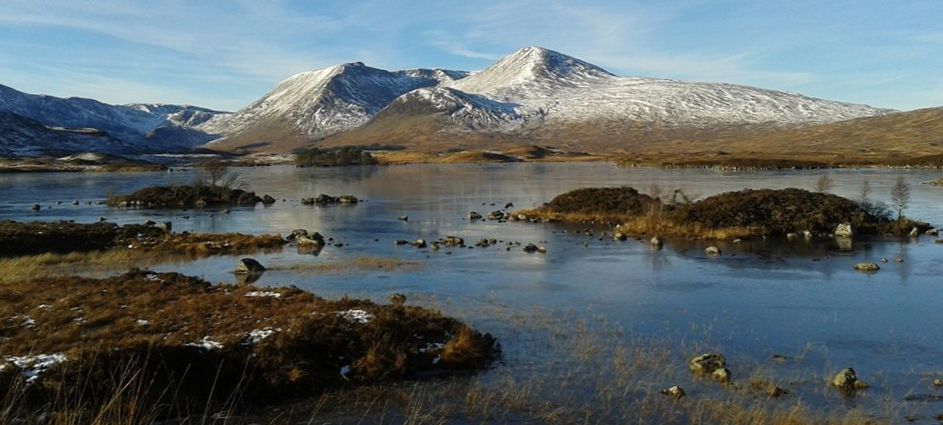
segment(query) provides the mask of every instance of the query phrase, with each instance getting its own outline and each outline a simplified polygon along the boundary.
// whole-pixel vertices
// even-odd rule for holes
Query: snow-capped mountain
[[[886,114],[890,110],[807,97],[797,94],[731,84],[688,82],[653,78],[621,77],[590,63],[541,47],[524,47],[479,72],[426,69],[391,71],[369,67],[357,61],[294,75],[245,108],[230,114],[189,106],[141,104],[110,105],[88,99],[30,95],[0,85],[0,111],[7,112],[6,127],[19,123],[33,134],[46,133],[35,126],[36,122],[50,130],[49,140],[69,139],[102,145],[88,151],[108,151],[108,146],[136,152],[184,151],[199,145],[218,150],[284,152],[316,142],[325,145],[400,144],[407,148],[421,141],[433,150],[439,142],[443,150],[455,147],[456,134],[490,142],[528,143],[527,137],[553,141],[565,134],[572,149],[581,143],[604,149],[618,148],[623,140],[683,140],[691,134],[746,128],[793,128]],[[17,147],[24,143],[23,132],[0,132],[0,146],[16,137]]]
[[[145,153],[189,150],[216,137],[194,128],[214,117],[225,113],[187,105],[156,105],[152,104],[112,105],[86,98],[61,98],[52,96],[28,94],[0,84],[0,111],[5,113],[5,131],[0,132],[0,149],[9,150],[13,145],[22,147],[24,134],[32,134],[34,149],[27,149],[34,156],[50,152],[85,151],[111,153]],[[38,129],[37,124],[45,127],[49,132]],[[14,130],[14,123],[18,123],[23,126]],[[68,139],[69,143],[61,144],[64,139]]]
[[[528,47],[509,55],[483,71],[444,85],[462,92],[481,95],[498,101],[517,105],[515,111],[528,123],[538,125],[547,122],[578,122],[615,119],[639,122],[656,122],[669,125],[698,126],[737,124],[773,124],[787,126],[825,123],[882,114],[888,111],[867,106],[830,101],[789,93],[730,84],[685,82],[663,79],[616,76],[596,66],[551,50],[538,47]]]
[[[867,106],[823,100],[790,93],[724,83],[695,83],[653,78],[621,77],[593,64],[542,47],[526,47],[503,58],[484,70],[472,73],[437,70],[384,71],[357,63],[340,65],[296,75],[283,82],[257,102],[232,115],[217,117],[198,128],[225,136],[207,146],[214,149],[290,150],[339,133],[345,144],[385,143],[382,132],[357,131],[352,137],[343,135],[349,130],[370,127],[391,130],[398,123],[425,116],[424,122],[437,121],[435,128],[410,127],[410,131],[501,133],[530,132],[574,124],[605,122],[608,129],[618,132],[613,123],[626,123],[634,126],[651,124],[660,128],[710,128],[724,126],[754,126],[791,127],[827,123],[883,114],[890,111]],[[325,141],[329,146],[337,136]],[[400,125],[400,135],[407,133]]]
[[[248,140],[252,144],[267,142],[277,143],[279,138],[295,138],[314,139],[360,126],[399,96],[418,88],[434,86],[465,77],[467,72],[435,69],[417,69],[392,72],[367,66],[360,62],[339,65],[295,75],[282,82],[259,100],[232,115],[217,117],[199,127],[202,131],[225,135],[222,139],[212,142],[207,146],[235,145]]]
[[[7,111],[0,110],[0,158],[21,157],[56,156],[77,152],[88,152],[107,153],[128,151],[131,147],[119,140],[113,138],[107,134],[93,129],[67,129],[50,127],[29,118]]]

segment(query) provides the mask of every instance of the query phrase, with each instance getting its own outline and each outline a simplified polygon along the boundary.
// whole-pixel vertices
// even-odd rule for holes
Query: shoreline
[[[831,162],[807,159],[754,158],[748,157],[711,160],[697,159],[684,160],[658,159],[635,160],[616,154],[572,153],[566,152],[535,156],[519,155],[483,150],[451,153],[395,152],[374,153],[378,166],[437,164],[506,164],[529,163],[609,163],[626,168],[663,169],[705,169],[721,171],[780,171],[866,169],[899,169],[932,170],[943,169],[943,160],[916,158],[883,162],[864,160],[851,160],[840,162]],[[167,171],[171,166],[157,163],[106,162],[93,164],[76,164],[44,159],[14,158],[0,158],[0,174],[75,172],[100,173],[115,172],[146,172]],[[257,154],[251,154],[229,160],[227,165],[234,167],[258,167],[288,165],[299,167],[295,161],[286,160],[282,155],[269,161]],[[182,168],[199,166],[198,162],[176,166]],[[324,167],[364,166],[358,164]]]

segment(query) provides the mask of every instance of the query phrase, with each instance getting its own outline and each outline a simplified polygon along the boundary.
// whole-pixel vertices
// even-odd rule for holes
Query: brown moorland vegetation
[[[74,274],[80,271],[104,271],[171,261],[184,261],[214,255],[234,255],[281,249],[288,242],[279,235],[247,235],[236,233],[221,234],[173,233],[157,227],[142,225],[132,225],[118,226],[112,223],[81,224],[69,222],[27,222],[1,221],[0,226],[0,282],[10,282],[50,275]]]
[[[112,223],[103,222],[84,224],[63,221],[57,222],[19,222],[6,220],[0,222],[0,257],[9,257],[51,253],[57,254],[118,249],[171,252],[180,254],[201,255],[216,255],[235,254],[253,250],[279,248],[288,242],[278,235],[265,235],[257,236],[234,233],[226,234],[215,234],[173,233],[159,227],[133,224],[122,226]]]
[[[107,201],[108,205],[114,207],[178,208],[199,208],[207,206],[251,206],[263,202],[263,198],[258,196],[253,192],[222,186],[215,186],[200,184],[189,185],[154,187],[145,188],[128,195],[111,197]]]
[[[174,273],[157,273],[135,269],[123,275],[102,279],[63,277],[0,285],[0,351],[5,354],[0,371],[0,387],[7,393],[0,419],[8,420],[57,405],[65,398],[68,412],[45,412],[59,415],[68,414],[79,423],[87,423],[109,409],[119,411],[121,417],[133,417],[134,410],[158,417],[214,412],[227,406],[296,397],[338,387],[395,380],[432,372],[441,373],[475,369],[486,365],[499,353],[495,340],[435,311],[404,305],[403,299],[386,306],[355,299],[325,300],[298,289],[219,285]],[[43,355],[59,360],[40,365]]]
[[[922,232],[929,228],[928,224],[907,219],[892,220],[888,211],[870,204],[864,204],[835,195],[792,188],[779,190],[746,190],[724,193],[693,202],[665,203],[628,187],[579,189],[560,195],[540,208],[517,212],[511,215],[518,218],[581,223],[589,222],[611,224],[619,223],[622,233],[717,239],[724,239],[751,236],[784,236],[789,233],[808,231],[814,234],[829,234],[840,224],[851,224],[858,234],[904,236],[915,227]]]

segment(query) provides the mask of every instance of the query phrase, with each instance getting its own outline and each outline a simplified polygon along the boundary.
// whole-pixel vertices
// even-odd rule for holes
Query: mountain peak
[[[537,46],[531,46],[520,49],[509,55],[504,57],[486,69],[456,82],[452,86],[463,91],[482,94],[498,95],[509,90],[517,90],[533,86],[542,87],[558,86],[567,87],[583,86],[594,82],[611,79],[614,75],[595,65],[550,49]]]

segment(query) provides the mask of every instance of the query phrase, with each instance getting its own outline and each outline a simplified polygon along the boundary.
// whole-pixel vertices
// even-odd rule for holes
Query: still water
[[[281,269],[264,273],[258,285],[294,285],[327,297],[347,295],[383,301],[392,293],[404,293],[413,303],[439,308],[497,336],[506,350],[503,362],[490,375],[504,370],[522,374],[552,360],[545,342],[526,336],[506,317],[531,311],[620,329],[619,335],[664,340],[683,346],[717,347],[733,362],[761,364],[775,354],[806,354],[794,370],[805,369],[816,375],[795,395],[820,405],[824,377],[838,367],[854,366],[862,378],[876,384],[869,397],[898,399],[912,391],[928,392],[919,380],[943,370],[943,245],[926,236],[916,240],[880,240],[861,242],[851,254],[833,251],[801,241],[724,245],[724,255],[714,259],[703,255],[704,244],[669,240],[664,250],[653,251],[645,241],[612,242],[575,233],[577,228],[545,224],[467,222],[469,210],[486,214],[512,202],[515,208],[533,208],[563,192],[580,187],[630,185],[646,192],[657,186],[663,193],[678,189],[697,197],[746,188],[812,188],[821,171],[733,172],[623,168],[603,163],[575,164],[437,165],[336,168],[263,167],[234,169],[249,189],[279,199],[272,207],[235,208],[227,215],[215,210],[168,211],[111,209],[96,203],[111,194],[124,194],[146,186],[192,182],[197,171],[105,174],[0,174],[0,219],[97,221],[101,216],[118,223],[139,223],[149,219],[174,222],[174,231],[266,233],[286,234],[298,227],[320,232],[345,246],[328,246],[317,256],[296,253],[292,247],[276,253],[254,256],[266,266]],[[887,201],[895,179],[901,174],[911,184],[913,199],[905,214],[938,226],[943,224],[943,188],[920,183],[941,177],[937,171],[865,169],[829,171],[836,194],[858,199],[863,180],[870,182],[872,201]],[[518,246],[432,251],[393,245],[393,240],[435,239],[447,235],[461,236],[469,245],[482,238],[546,245],[547,254],[525,254]],[[291,265],[338,262],[363,256],[417,262],[419,267],[403,270],[311,273],[290,270]],[[202,276],[214,282],[233,282],[234,257],[218,257],[182,264],[162,265],[155,269]],[[322,194],[351,194],[366,201],[354,206],[302,206],[298,199]],[[854,263],[890,259],[876,275],[853,272]],[[36,202],[44,207],[37,213],[29,210]],[[679,349],[680,364],[688,352]]]

